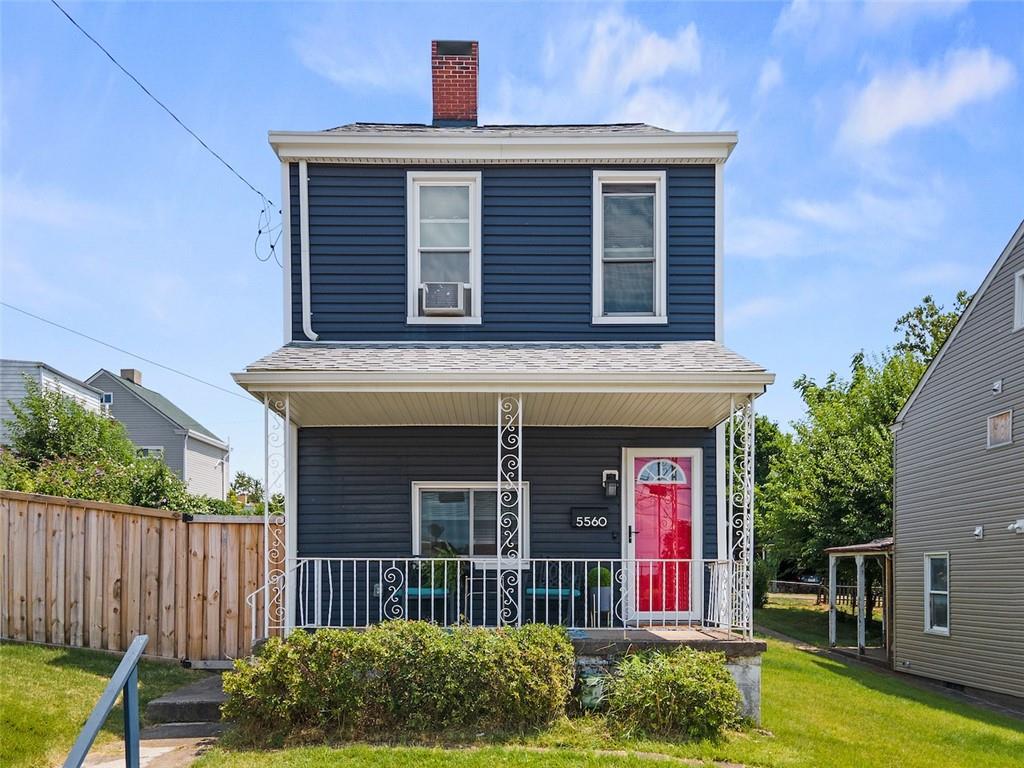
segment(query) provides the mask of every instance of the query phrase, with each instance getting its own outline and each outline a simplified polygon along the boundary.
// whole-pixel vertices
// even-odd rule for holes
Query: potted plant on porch
[[[602,613],[610,611],[612,596],[612,572],[607,568],[602,566],[591,568],[587,575],[587,586],[590,593],[596,601],[597,610]]]

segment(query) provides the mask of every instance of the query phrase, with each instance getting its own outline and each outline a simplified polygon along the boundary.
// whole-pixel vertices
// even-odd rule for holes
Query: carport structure
[[[824,550],[829,557],[828,578],[829,602],[829,621],[828,625],[829,647],[837,647],[837,570],[839,558],[854,558],[856,567],[856,594],[855,599],[857,627],[857,653],[862,656],[866,654],[866,599],[865,558],[880,558],[883,570],[883,650],[887,661],[891,661],[892,635],[892,599],[893,589],[892,566],[893,537],[885,537],[865,543],[833,547]]]

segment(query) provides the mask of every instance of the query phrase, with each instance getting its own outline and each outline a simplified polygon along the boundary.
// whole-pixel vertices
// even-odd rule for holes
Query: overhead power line
[[[194,131],[187,125],[162,101],[157,97],[134,75],[119,62],[102,44],[79,24],[56,0],[49,1],[63,14],[74,27],[100,50],[119,70],[131,80],[155,103],[163,110],[184,130],[209,153],[262,200],[263,208],[260,212],[257,238],[254,247],[257,258],[261,261],[267,261],[272,255],[279,266],[283,266],[276,252],[276,245],[279,237],[281,225],[271,226],[269,208],[273,208],[274,202],[248,180]],[[267,257],[259,257],[258,242],[265,234],[269,241],[269,252]]]
[[[244,400],[255,405],[256,401],[251,398],[188,373],[156,361],[84,333],[16,306],[4,301],[0,301],[0,305],[44,323],[58,328],[137,359],[193,381],[218,390],[224,393]]]

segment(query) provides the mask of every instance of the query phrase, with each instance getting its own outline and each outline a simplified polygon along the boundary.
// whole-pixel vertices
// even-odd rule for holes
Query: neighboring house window
[[[949,635],[949,557],[947,552],[939,554],[926,554],[924,562],[925,568],[925,632],[944,635]]]
[[[987,424],[987,447],[990,448],[998,447],[1012,443],[1012,424],[1013,414],[1012,410],[1008,410],[988,417]]]
[[[468,557],[497,559],[497,495],[494,482],[484,483],[413,483],[413,526],[414,536],[413,555],[425,557]],[[523,558],[527,557],[529,521],[528,516],[528,486],[524,483],[519,549]]]
[[[164,448],[161,446],[148,446],[144,447],[138,447],[136,453],[139,458],[154,458],[162,460],[164,459]]]
[[[1015,274],[1014,281],[1014,330],[1019,330],[1024,329],[1024,268]]]
[[[108,406],[112,405],[113,399],[113,392],[103,392],[101,395],[101,405]]]
[[[409,172],[407,177],[408,301],[408,323],[479,323],[481,316],[481,215],[480,174],[460,172]]]
[[[665,172],[642,173],[627,171],[595,171],[593,197],[593,322],[603,324],[632,323],[667,323],[666,296],[667,290]]]

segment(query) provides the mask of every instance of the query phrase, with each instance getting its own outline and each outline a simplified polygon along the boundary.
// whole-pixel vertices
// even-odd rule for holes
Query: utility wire
[[[147,363],[184,377],[201,384],[211,387],[229,395],[242,399],[247,402],[256,404],[256,400],[208,381],[199,378],[193,375],[132,352],[79,331],[28,311],[4,301],[0,301],[0,305],[42,322],[58,328]]]
[[[209,153],[252,191],[260,197],[263,205],[259,218],[258,232],[255,245],[257,259],[265,262],[272,256],[279,266],[283,266],[276,252],[277,237],[273,237],[273,229],[270,225],[270,215],[266,208],[273,208],[273,201],[251,183],[218,153],[213,149],[194,131],[188,126],[165,104],[158,98],[135,76],[122,65],[103,45],[80,25],[56,0],[50,0],[55,7],[125,75],[135,83],[146,95],[162,109],[183,129],[191,136]],[[268,257],[260,257],[258,251],[259,239],[265,235],[270,239]]]

